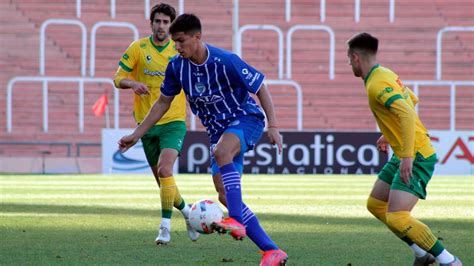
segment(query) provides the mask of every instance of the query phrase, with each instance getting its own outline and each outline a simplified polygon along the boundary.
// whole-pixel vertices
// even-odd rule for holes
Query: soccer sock
[[[179,190],[177,186],[178,185],[176,185],[174,201],[174,207],[181,211],[186,205],[184,200],[180,194]]]
[[[428,252],[418,246],[417,244],[413,243],[410,247],[414,252],[416,257],[422,257],[426,255],[427,253]]]
[[[246,227],[246,231],[247,235],[262,251],[273,250],[279,249],[278,247],[270,238],[261,226],[258,219],[252,211],[243,203],[242,215],[243,223]]]
[[[183,201],[183,205],[181,209],[180,210],[183,216],[187,219],[189,216],[190,207],[186,204],[184,204],[184,199]]]
[[[405,235],[392,228],[388,225],[386,215],[388,207],[388,203],[384,201],[377,199],[373,197],[369,197],[367,201],[367,208],[369,212],[370,212],[377,218],[382,222],[396,235],[410,247],[414,252],[416,256],[424,256],[427,252],[421,248]]]
[[[162,218],[161,224],[160,227],[165,227],[169,229],[170,229],[171,221],[171,219],[169,218]]]
[[[427,226],[411,216],[410,212],[406,211],[400,211],[398,212],[387,212],[386,214],[387,224],[391,227],[405,235],[416,244],[421,248],[427,251],[437,257],[444,249],[443,245],[440,242],[432,233],[428,226]]]
[[[173,176],[170,177],[162,178],[159,179],[161,184],[160,193],[162,212],[162,217],[165,218],[171,218],[172,214],[172,210],[176,193],[176,186],[175,181]]]
[[[453,262],[455,259],[456,258],[445,249],[435,258],[437,259],[439,263],[443,264],[447,264]]]
[[[229,216],[241,223],[242,223],[242,201],[241,188],[240,175],[233,163],[230,163],[219,168],[221,174],[222,180],[224,187],[226,196],[227,206]]]

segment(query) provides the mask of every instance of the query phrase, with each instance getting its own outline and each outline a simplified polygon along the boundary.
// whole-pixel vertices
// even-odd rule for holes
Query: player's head
[[[166,40],[169,35],[169,28],[171,24],[176,18],[176,11],[172,6],[167,4],[162,3],[156,5],[151,9],[150,16],[150,23],[153,34],[156,39],[161,42]]]
[[[362,72],[361,65],[364,63],[369,62],[375,58],[377,53],[378,47],[378,39],[368,33],[364,32],[355,35],[347,41],[348,48],[347,55],[349,59],[349,63],[352,67],[353,72],[356,77],[362,77]]]
[[[178,16],[171,26],[169,30],[172,38],[175,43],[176,48],[182,57],[187,58],[191,58],[202,44],[201,41],[201,23],[199,19],[196,15],[192,14],[183,14]]]

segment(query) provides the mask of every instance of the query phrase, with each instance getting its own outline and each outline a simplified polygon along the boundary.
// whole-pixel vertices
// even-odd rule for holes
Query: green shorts
[[[165,124],[159,125],[155,125],[150,129],[147,132],[141,139],[146,157],[149,165],[152,166],[156,166],[162,149],[169,148],[177,150],[180,154],[182,147],[184,138],[186,134],[186,125],[184,121],[174,121]]]
[[[434,154],[427,158],[424,158],[421,154],[417,153],[413,164],[412,173],[409,184],[405,184],[402,180],[401,181],[399,168],[400,164],[400,160],[397,156],[393,155],[389,162],[386,163],[378,175],[379,179],[389,184],[391,189],[402,190],[410,193],[416,196],[421,199],[425,199],[427,194],[426,191],[426,187],[432,176],[437,159],[436,154]]]

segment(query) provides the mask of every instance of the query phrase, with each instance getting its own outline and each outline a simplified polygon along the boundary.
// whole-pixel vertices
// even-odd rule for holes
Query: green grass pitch
[[[142,265],[146,264],[163,265],[257,265],[261,259],[258,250],[250,240],[234,241],[229,235],[221,236],[217,234],[204,235],[196,242],[191,242],[187,237],[182,215],[176,211],[172,220],[172,242],[166,246],[155,246],[154,241],[160,219],[159,193],[153,177],[149,175],[0,175],[1,202],[0,207],[0,265],[44,265],[57,264],[70,265],[99,264]],[[244,199],[258,216],[263,226],[277,244],[289,254],[288,265],[411,265],[413,258],[411,250],[365,210],[365,201],[376,176],[332,175],[244,175],[243,180]],[[465,265],[474,265],[474,176],[434,176],[428,188],[428,199],[416,205],[413,215],[427,224],[451,252],[459,256]],[[217,200],[210,175],[177,175],[176,179],[182,194],[188,202],[206,198]]]

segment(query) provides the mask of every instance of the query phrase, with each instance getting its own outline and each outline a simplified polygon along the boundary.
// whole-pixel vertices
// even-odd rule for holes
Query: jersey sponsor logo
[[[130,59],[129,58],[129,56],[126,52],[125,54],[123,54],[122,58],[126,60]]]
[[[385,89],[380,92],[377,96],[377,99],[379,99],[384,95],[393,91],[393,88],[391,87],[386,87]]]
[[[198,93],[202,93],[205,89],[205,85],[203,83],[199,82],[196,82],[194,86],[196,90]]]
[[[211,96],[203,96],[192,98],[188,98],[190,102],[200,103],[208,105],[210,104],[214,104],[224,100],[225,99],[221,96],[217,95],[213,95]]]
[[[146,61],[149,65],[151,63],[152,59],[151,55],[147,55],[146,57]]]
[[[165,73],[160,71],[152,71],[148,69],[144,69],[143,73],[146,75],[153,76],[165,76]]]
[[[245,69],[242,69],[242,74],[247,75],[249,72],[247,68],[243,68]]]
[[[254,76],[252,80],[250,81],[248,85],[250,86],[254,86],[252,85],[256,82],[255,81],[259,79],[260,75],[261,74],[257,72]]]
[[[248,73],[245,78],[247,80],[248,80],[252,79],[253,75],[252,73]]]

